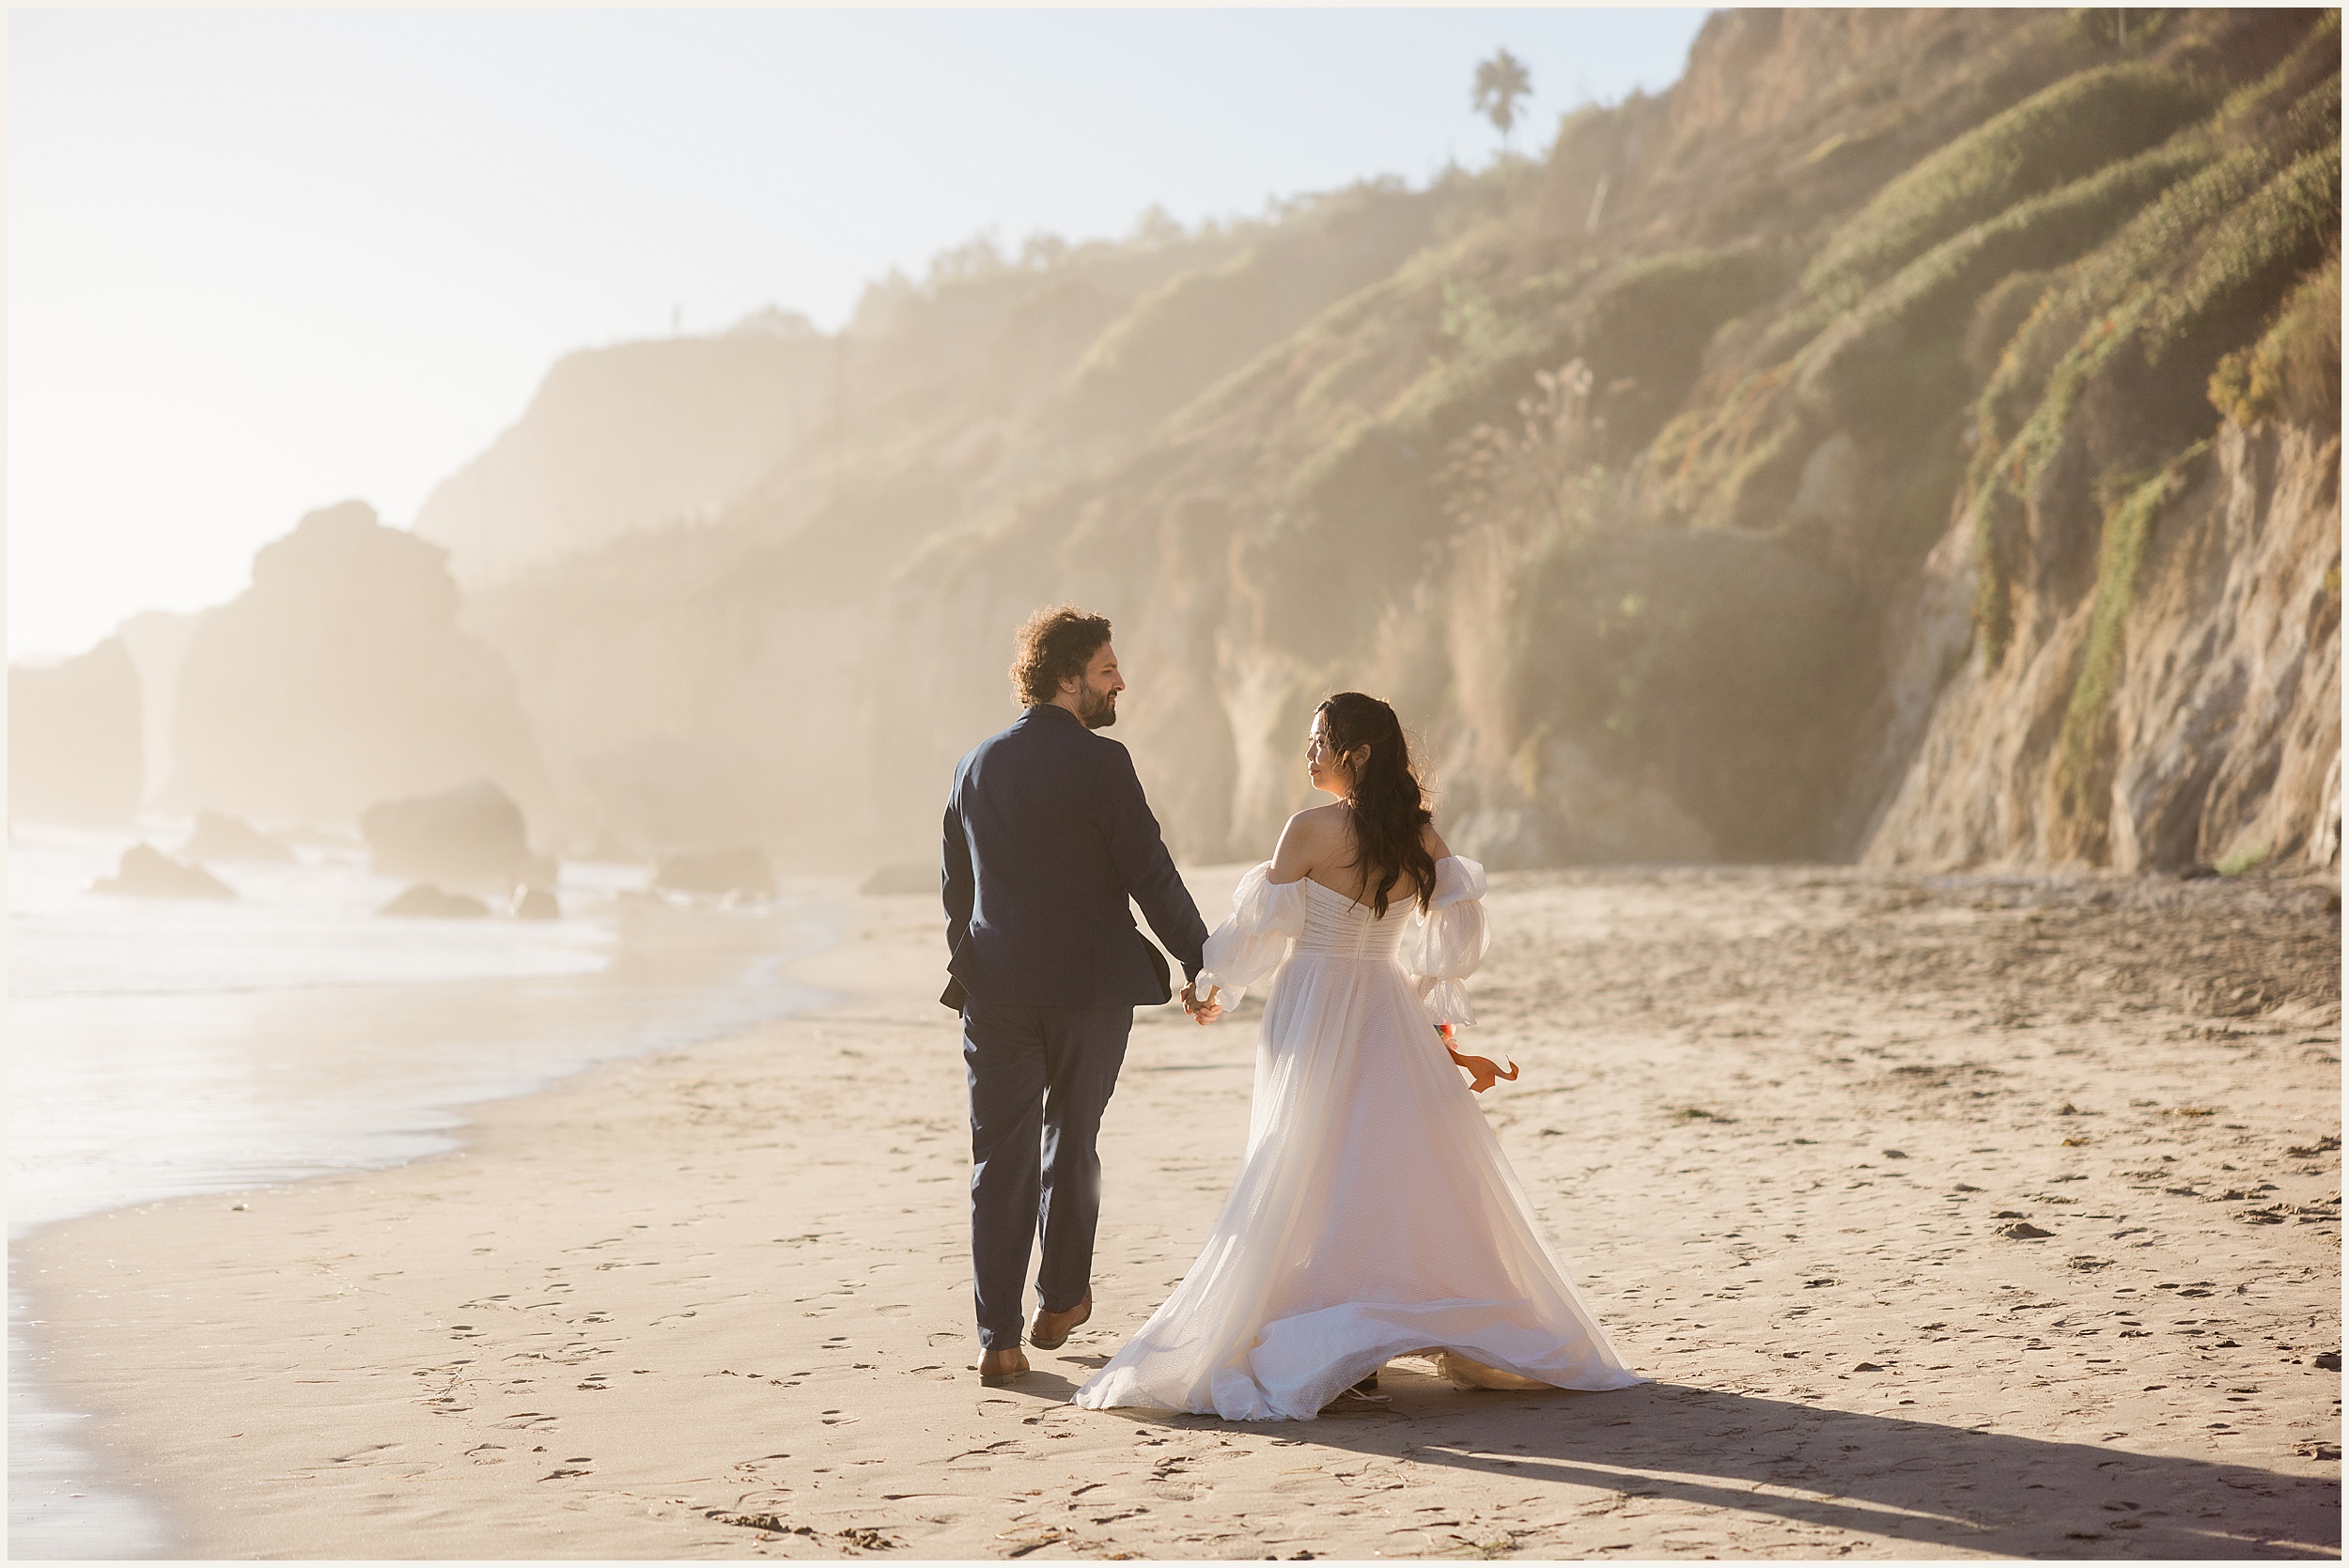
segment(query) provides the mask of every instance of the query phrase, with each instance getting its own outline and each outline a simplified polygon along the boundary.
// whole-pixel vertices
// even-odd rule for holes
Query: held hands
[[[1185,1013],[1196,1023],[1203,1026],[1214,1022],[1221,1016],[1223,1009],[1220,1001],[1216,1000],[1220,993],[1220,986],[1210,986],[1206,999],[1198,998],[1193,985],[1188,984],[1182,988],[1181,999]]]
[[[1454,1063],[1471,1074],[1470,1090],[1481,1094],[1499,1080],[1516,1081],[1520,1070],[1513,1060],[1505,1072],[1487,1058],[1463,1054],[1454,1048],[1455,1030],[1452,1024],[1438,1024],[1437,1028]]]

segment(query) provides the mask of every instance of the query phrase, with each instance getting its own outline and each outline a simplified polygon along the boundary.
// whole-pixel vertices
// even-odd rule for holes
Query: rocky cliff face
[[[1212,859],[1258,855],[1306,794],[1296,757],[1314,701],[1343,687],[1388,694],[1419,734],[1456,843],[1497,862],[1860,856],[1902,862],[2279,863],[2335,853],[2337,624],[2338,333],[2321,342],[2325,278],[2338,302],[2339,40],[2334,12],[2146,12],[2117,39],[2104,12],[1730,11],[1711,19],[1671,93],[1568,116],[1546,160],[1326,196],[1235,230],[941,264],[926,283],[880,287],[831,350],[849,365],[845,404],[822,442],[797,443],[723,516],[687,534],[632,532],[470,597],[466,623],[506,656],[549,756],[597,804],[574,828],[670,846],[715,835],[846,864],[923,857],[954,757],[1012,715],[1003,674],[1010,629],[1037,602],[1067,598],[1112,616],[1133,691],[1121,724],[1179,852]]]
[[[1872,863],[1949,865],[2085,862],[2130,871],[2331,864],[2338,858],[2340,802],[2340,437],[2290,424],[2232,425],[2173,476],[2144,520],[2143,557],[2101,691],[2082,690],[2102,632],[2096,595],[2082,595],[1993,665],[1968,644],[1961,611],[1977,594],[1969,534],[1961,531],[1929,566],[1924,599],[1940,604],[1939,624],[1919,638],[1954,661],[1912,759],[1865,847]]]

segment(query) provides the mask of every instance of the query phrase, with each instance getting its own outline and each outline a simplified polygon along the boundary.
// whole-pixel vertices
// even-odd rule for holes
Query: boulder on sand
[[[521,809],[495,784],[483,780],[436,793],[381,802],[367,808],[359,820],[377,874],[402,877],[501,883],[552,880],[551,867],[530,853]]]
[[[234,890],[199,865],[179,862],[143,842],[125,850],[116,877],[97,880],[89,891],[109,895],[157,898],[204,899],[233,899],[239,896]]]
[[[730,894],[771,895],[777,891],[770,864],[763,848],[753,846],[665,856],[658,865],[654,878],[655,888],[722,897]]]
[[[488,906],[479,899],[467,894],[448,892],[428,883],[411,886],[380,908],[377,915],[404,918],[485,918],[490,912]]]
[[[190,861],[289,862],[297,859],[288,845],[255,829],[241,818],[214,811],[199,810],[194,830],[181,853]]]

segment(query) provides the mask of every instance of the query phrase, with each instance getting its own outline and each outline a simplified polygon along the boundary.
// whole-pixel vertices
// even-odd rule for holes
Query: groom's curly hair
[[[1064,604],[1039,608],[1019,628],[1010,674],[1016,700],[1027,706],[1051,702],[1063,678],[1081,677],[1093,656],[1112,638],[1112,624],[1107,618]]]

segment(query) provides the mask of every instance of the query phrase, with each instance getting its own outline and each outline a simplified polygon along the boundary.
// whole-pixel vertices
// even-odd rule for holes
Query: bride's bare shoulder
[[[1300,810],[1289,819],[1288,830],[1318,837],[1325,836],[1340,831],[1347,820],[1347,809],[1343,802],[1331,802]]]
[[[1441,860],[1449,857],[1452,852],[1443,838],[1431,822],[1422,829],[1422,845],[1432,860]]]
[[[1340,846],[1344,806],[1335,804],[1299,811],[1284,825],[1273,856],[1270,879],[1277,884],[1287,884],[1310,874],[1314,868],[1328,860]]]

